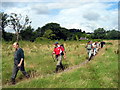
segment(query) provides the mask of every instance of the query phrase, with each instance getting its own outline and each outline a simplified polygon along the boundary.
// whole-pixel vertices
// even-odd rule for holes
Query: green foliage
[[[37,38],[36,38],[35,42],[39,42],[48,41],[50,40],[44,37],[39,37]]]
[[[7,25],[8,27],[8,22],[10,22],[6,19],[8,19],[9,15],[3,12],[0,12],[0,19],[2,20],[1,25],[2,31],[4,31],[4,29]]]
[[[76,40],[79,41],[79,39],[77,35],[76,36]]]
[[[20,33],[21,39],[24,40],[30,41],[34,41],[35,37],[34,30],[33,32],[34,29],[30,26],[28,26],[25,30],[21,30]]]
[[[46,30],[43,36],[44,37],[48,39],[49,39],[53,40],[55,36],[56,38],[56,36],[53,32],[52,30]]]
[[[14,41],[14,37],[15,35],[11,33],[7,32],[1,32],[4,33],[4,34],[5,37],[2,38],[6,41]]]
[[[106,36],[108,39],[120,39],[120,31],[113,30],[111,31],[107,31]]]
[[[8,35],[5,34],[9,34],[5,32],[5,28],[8,26],[8,22],[10,22],[6,19],[8,19],[9,15],[3,12],[0,12],[0,16],[1,24],[2,34],[2,38],[6,40],[7,37],[8,39]]]
[[[98,39],[105,39],[105,34],[106,32],[103,28],[99,28],[95,30],[94,33],[94,34],[93,38]]]
[[[54,34],[55,33],[58,33],[59,31],[60,25],[56,23],[49,23],[45,25],[46,26],[41,27],[41,31],[42,37],[46,31],[47,30],[52,30]]]
[[[107,44],[110,45],[114,45],[110,42],[105,43]]]
[[[20,36],[19,35],[20,31],[24,29],[25,29],[26,26],[31,23],[31,22],[28,17],[27,14],[24,20],[23,22],[22,19],[23,18],[21,14],[11,13],[9,16],[9,26],[15,31],[16,37],[16,41],[19,41]]]
[[[92,39],[120,39],[120,31],[112,30],[106,31],[106,30],[102,28],[99,28],[95,30],[93,34],[91,34]]]
[[[65,41],[68,40],[75,40],[79,41],[80,38],[84,38],[86,37],[88,39],[120,39],[120,31],[113,30],[109,31],[107,31],[103,28],[99,28],[95,30],[94,29],[94,33],[90,33],[88,35],[86,32],[81,30],[82,29],[67,29],[63,27],[59,26],[61,25],[57,23],[49,23],[44,26],[40,28],[39,26],[35,31],[31,26],[29,26],[25,29],[19,30],[20,32],[19,38],[23,40],[32,41],[32,42],[36,40],[36,38],[43,37],[44,39],[47,38],[45,39],[56,40],[61,40],[61,39]],[[7,41],[9,41],[9,38],[7,34],[6,36],[6,32],[3,32],[5,37],[3,38]],[[12,38],[12,37],[13,36],[9,37]],[[18,37],[17,35],[16,39]]]

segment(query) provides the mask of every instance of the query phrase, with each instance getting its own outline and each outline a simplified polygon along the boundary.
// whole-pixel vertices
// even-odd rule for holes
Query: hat
[[[55,42],[54,45],[58,44],[58,42]]]
[[[87,42],[90,43],[90,41]]]

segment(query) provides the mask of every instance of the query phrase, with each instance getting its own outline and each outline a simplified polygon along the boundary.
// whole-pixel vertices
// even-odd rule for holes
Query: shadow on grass
[[[66,69],[69,67],[69,64],[63,64],[65,70]]]

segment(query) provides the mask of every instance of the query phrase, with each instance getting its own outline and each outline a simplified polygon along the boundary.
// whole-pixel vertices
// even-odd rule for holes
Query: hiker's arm
[[[18,67],[20,67],[24,59],[24,51],[22,49],[20,52],[21,59],[19,65],[18,63]]]
[[[18,67],[20,67],[23,61],[23,58],[21,58],[20,63],[19,62]]]
[[[52,53],[53,54],[55,54],[55,47]]]
[[[65,60],[66,58],[66,53],[67,52],[63,51],[64,57]]]
[[[66,53],[64,48],[62,46],[61,49],[64,55],[64,59],[66,59]]]
[[[55,54],[55,49],[54,49],[52,54]]]
[[[55,52],[51,53],[54,54],[55,54]]]

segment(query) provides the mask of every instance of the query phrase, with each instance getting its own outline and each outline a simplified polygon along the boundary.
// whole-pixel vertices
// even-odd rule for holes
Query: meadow
[[[52,57],[52,52],[54,47],[53,43],[56,41],[36,42],[20,41],[20,47],[23,48],[25,55],[25,65],[26,71],[32,76],[28,79],[25,78],[19,70],[16,80],[16,85],[9,85],[10,79],[12,73],[13,63],[13,58],[14,50],[12,47],[12,43],[14,42],[2,42],[2,82],[3,88],[117,88],[118,86],[118,55],[115,50],[118,50],[118,40],[107,40],[106,43],[105,47],[101,49],[97,55],[89,62],[87,64],[83,65],[79,68],[73,69],[66,72],[59,73],[55,74],[54,72],[56,65],[57,61],[55,63]],[[64,44],[66,52],[66,59],[63,59],[63,65],[67,68],[77,65],[81,64],[82,62],[86,61],[87,57],[87,54],[85,46],[87,41],[58,41],[62,44]]]

